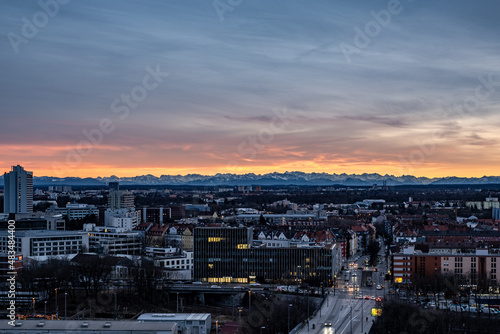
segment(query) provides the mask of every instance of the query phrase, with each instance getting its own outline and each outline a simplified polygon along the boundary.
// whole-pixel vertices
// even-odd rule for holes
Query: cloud
[[[101,119],[110,118],[117,128],[74,169],[75,173],[97,173],[99,169],[122,168],[127,171],[143,167],[153,171],[169,168],[178,171],[223,171],[228,161],[237,160],[241,170],[256,168],[270,171],[288,166],[319,171],[335,168],[340,172],[384,170],[387,165],[397,170],[398,157],[406,157],[424,141],[436,134],[436,152],[415,168],[415,172],[437,174],[450,171],[447,166],[462,164],[467,173],[475,173],[465,158],[483,162],[493,169],[500,158],[482,153],[497,145],[499,137],[495,118],[500,100],[500,86],[470,114],[457,115],[454,106],[473,96],[481,75],[499,77],[497,33],[500,23],[496,18],[500,4],[489,1],[434,1],[402,2],[403,11],[392,19],[348,65],[338,46],[341,42],[354,43],[355,27],[363,28],[374,18],[370,12],[387,8],[387,1],[338,1],[292,2],[244,1],[220,21],[211,1],[188,2],[124,1],[96,1],[72,2],[60,7],[58,14],[15,54],[7,38],[0,40],[2,106],[0,113],[0,142],[16,144],[0,145],[3,168],[25,161],[37,169],[56,161],[64,162],[66,152],[85,139],[81,131],[97,128]],[[146,67],[158,64],[171,75],[122,121],[110,109],[111,102],[142,82]],[[273,139],[252,159],[242,158],[237,146],[269,127],[275,109],[285,108],[291,115],[286,129],[273,134]],[[0,32],[5,36],[10,32],[21,34],[23,16],[31,18],[41,7],[35,2],[6,1],[0,14]]]

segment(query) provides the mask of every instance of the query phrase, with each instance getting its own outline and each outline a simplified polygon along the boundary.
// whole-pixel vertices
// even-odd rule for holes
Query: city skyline
[[[476,177],[500,175],[498,149],[499,141],[497,111],[500,104],[500,46],[497,41],[499,4],[491,2],[441,1],[319,1],[312,3],[270,3],[263,1],[192,1],[188,3],[67,1],[26,2],[7,1],[0,16],[2,74],[0,84],[4,94],[0,132],[0,168],[6,171],[18,164],[40,176],[77,177],[196,174],[213,175],[218,173],[255,174],[292,171],[358,174],[371,173],[433,177]]]

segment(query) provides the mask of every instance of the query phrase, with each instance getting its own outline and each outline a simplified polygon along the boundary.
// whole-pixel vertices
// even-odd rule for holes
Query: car
[[[365,301],[366,300],[370,300],[370,296],[364,296]]]
[[[325,327],[331,327],[332,326],[332,322],[330,321],[326,321],[324,324]]]
[[[217,285],[211,285],[211,288],[215,288],[220,289],[221,287]]]
[[[381,285],[377,285],[376,288],[377,290],[381,290],[382,288],[382,286]]]
[[[203,283],[199,281],[196,281],[191,284],[194,284],[199,285],[203,284]]]
[[[262,284],[258,283],[251,283],[250,286],[259,286]]]

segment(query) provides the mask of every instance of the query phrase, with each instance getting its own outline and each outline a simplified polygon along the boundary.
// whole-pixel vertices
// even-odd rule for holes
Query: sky
[[[257,173],[294,171],[340,173],[372,173],[437,177],[499,175],[500,80],[499,1],[421,0],[300,1],[234,0],[111,1],[51,0],[29,1],[6,0],[0,3],[0,171],[8,171],[12,165],[22,165],[36,176],[81,177],[178,174]]]

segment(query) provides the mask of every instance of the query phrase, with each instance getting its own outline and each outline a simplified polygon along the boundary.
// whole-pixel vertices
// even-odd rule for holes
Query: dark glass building
[[[240,283],[265,282],[301,283],[303,281],[310,281],[327,282],[333,278],[333,245],[324,247],[298,247],[280,248],[252,247],[253,241],[253,233],[252,228],[210,227],[203,227],[194,229],[194,277],[201,281],[217,283],[231,282]]]

